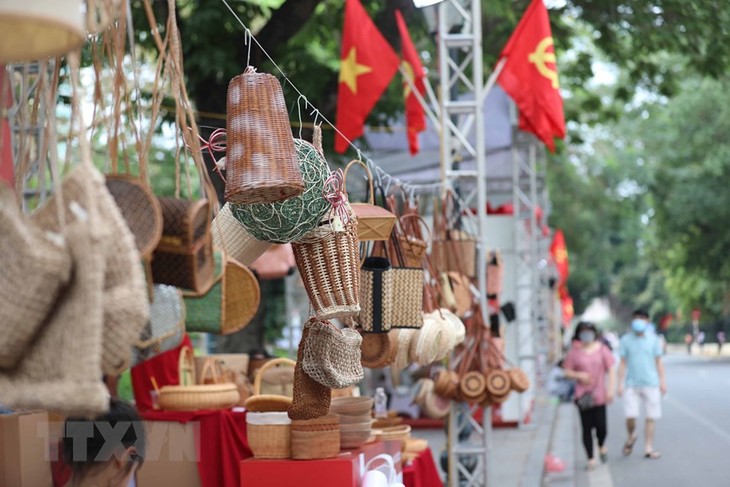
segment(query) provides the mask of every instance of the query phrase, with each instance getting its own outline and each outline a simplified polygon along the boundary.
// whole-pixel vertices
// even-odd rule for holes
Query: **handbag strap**
[[[347,193],[346,183],[347,179],[347,175],[350,169],[355,165],[361,165],[365,169],[368,183],[368,199],[367,203],[374,206],[374,198],[373,177],[371,172],[367,164],[360,160],[355,159],[349,162],[345,168],[344,172],[343,181],[343,190],[346,195]]]

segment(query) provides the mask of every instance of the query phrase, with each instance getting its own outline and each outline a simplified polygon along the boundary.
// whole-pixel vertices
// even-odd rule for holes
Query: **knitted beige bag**
[[[7,185],[0,183],[0,254],[4,256],[0,274],[0,368],[11,368],[16,365],[36,334],[40,330],[47,315],[70,278],[72,261],[64,240],[42,230],[23,214],[18,206],[12,190]]]
[[[361,361],[361,348],[362,336],[352,328],[339,329],[330,322],[310,318],[308,323],[309,333],[305,343],[302,364],[303,370],[313,379],[323,385],[332,389],[341,389],[356,384],[363,379],[364,373]]]
[[[105,411],[108,407],[109,395],[101,379],[102,328],[103,312],[102,290],[104,281],[105,262],[102,244],[98,230],[103,225],[93,200],[84,186],[82,197],[91,204],[85,207],[67,197],[65,207],[70,210],[66,225],[62,230],[72,258],[73,268],[71,280],[51,311],[41,331],[24,354],[19,364],[11,371],[0,373],[0,396],[4,405],[17,409],[47,409],[70,415],[96,415]]]

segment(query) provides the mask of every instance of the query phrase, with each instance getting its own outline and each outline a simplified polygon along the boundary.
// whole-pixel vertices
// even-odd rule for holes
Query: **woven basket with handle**
[[[274,76],[264,73],[256,73],[255,69],[249,66],[244,73],[233,78],[229,83],[227,98],[227,112],[226,177],[225,200],[239,204],[270,203],[286,200],[304,192],[304,185],[297,161],[286,105],[280,83]]]
[[[278,359],[269,360],[259,368],[254,381],[253,391],[253,395],[246,400],[245,407],[250,411],[259,412],[286,411],[292,402],[290,397],[278,394],[262,394],[262,384],[264,375],[268,370],[280,365],[284,365],[290,367],[295,367],[297,363],[292,360],[287,358],[276,358]]]
[[[358,237],[360,241],[384,241],[389,239],[396,221],[396,216],[386,209],[374,204],[374,196],[373,179],[370,170],[364,162],[357,160],[353,160],[346,166],[344,174],[345,180],[348,172],[352,166],[358,164],[364,167],[367,172],[369,193],[368,198],[368,202],[358,203],[350,203],[358,220]],[[343,191],[347,192],[346,183]]]

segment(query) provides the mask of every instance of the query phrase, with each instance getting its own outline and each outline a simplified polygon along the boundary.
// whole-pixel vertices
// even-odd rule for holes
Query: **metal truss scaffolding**
[[[476,214],[471,217],[475,222],[478,238],[477,269],[486,269],[486,248],[485,244],[487,199],[486,190],[483,96],[484,87],[481,25],[481,2],[477,0],[448,0],[438,5],[438,49],[440,73],[439,98],[441,125],[441,149],[442,179],[447,187],[454,188],[459,191],[460,182],[469,183],[463,187],[472,186],[467,194],[459,194],[460,210],[477,207]],[[479,425],[474,419],[474,408],[464,403],[453,403],[449,419],[448,485],[452,487],[486,486],[488,473],[487,456],[489,431],[491,424],[489,410],[485,411],[483,425]],[[486,319],[486,273],[482,270],[478,275],[478,285],[481,309]],[[459,170],[458,165],[463,153],[474,158],[476,170],[468,171]],[[473,130],[473,138],[468,137]]]

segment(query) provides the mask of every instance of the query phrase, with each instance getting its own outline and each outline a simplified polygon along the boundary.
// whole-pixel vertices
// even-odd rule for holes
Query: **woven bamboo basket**
[[[298,420],[292,421],[291,430],[291,450],[293,459],[303,460],[332,458],[337,456],[340,451],[340,432],[339,417],[335,414],[331,414],[318,418],[307,420]]]
[[[329,222],[310,233],[323,236],[303,242],[292,243],[296,263],[306,290],[317,317],[321,319],[344,318],[356,315],[360,312],[359,294],[360,290],[360,265],[357,232],[357,221],[352,219],[344,225],[344,231],[336,231],[329,229]]]
[[[214,284],[214,263],[212,241],[210,234],[210,213],[208,200],[197,200],[193,201],[174,198],[159,198],[163,217],[163,229],[162,236],[152,259],[152,273],[154,282],[171,285],[203,294]]]
[[[225,249],[228,255],[242,264],[248,266],[252,264],[273,245],[269,242],[261,241],[256,238],[234,217],[229,204],[227,202],[213,220],[211,226],[211,230],[214,246]]]
[[[225,200],[240,204],[271,203],[285,200],[304,193],[304,185],[297,161],[283,90],[276,77],[265,73],[256,73],[254,68],[249,66],[244,73],[233,78],[229,83],[227,98],[227,122],[226,177]]]
[[[469,371],[460,379],[460,390],[462,397],[473,400],[481,396],[484,392],[487,386],[485,377],[480,371]]]
[[[184,411],[189,411],[211,409],[227,409],[236,405],[239,401],[240,397],[238,389],[234,383],[225,383],[223,384],[191,385],[189,386],[163,386],[159,392],[159,401],[161,409],[165,410]]]
[[[287,396],[272,394],[261,394],[261,390],[264,373],[268,370],[280,364],[295,367],[297,363],[292,360],[287,358],[280,358],[269,360],[259,368],[254,381],[253,391],[253,395],[247,399],[244,404],[247,410],[257,412],[286,412],[293,400]]]
[[[148,258],[158,244],[162,235],[163,221],[161,206],[157,199],[150,189],[139,180],[131,175],[106,175],[106,187],[112,195],[135,239],[136,246],[142,258]]]
[[[400,217],[398,222],[403,234],[399,236],[399,242],[402,249],[406,267],[423,267],[423,259],[426,255],[427,251],[427,242],[431,239],[430,234],[430,230],[425,220],[415,213],[408,213]],[[407,231],[412,227],[408,220],[416,219],[426,230],[428,237],[424,240],[413,235],[414,231]]]
[[[284,459],[291,457],[291,421],[286,412],[248,412],[246,417],[248,442],[255,458]]]
[[[370,170],[364,162],[357,160],[352,160],[346,167],[344,172],[345,184],[343,190],[347,193],[346,184],[346,179],[349,169],[356,164],[363,166],[367,174],[369,191],[368,198],[368,202],[358,203],[350,203],[359,221],[358,230],[358,238],[362,241],[385,241],[389,239],[396,221],[396,216],[386,209],[374,204],[373,178]]]

